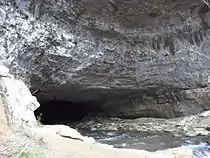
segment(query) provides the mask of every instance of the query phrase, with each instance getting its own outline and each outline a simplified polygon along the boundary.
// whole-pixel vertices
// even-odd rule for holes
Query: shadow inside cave
[[[72,103],[74,102],[56,100],[52,100],[50,101],[44,102],[40,102],[40,107],[37,109],[36,109],[34,113],[36,117],[36,119],[40,121],[40,123],[44,124],[44,125],[63,124],[67,125],[70,123],[79,121],[83,120],[84,117],[93,116],[95,116],[99,114],[100,112],[99,106],[96,105],[98,104],[94,102],[76,103]]]

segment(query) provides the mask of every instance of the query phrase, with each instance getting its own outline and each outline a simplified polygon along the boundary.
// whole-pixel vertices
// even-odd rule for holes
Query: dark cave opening
[[[45,102],[40,101],[40,106],[39,108],[35,110],[34,114],[35,114],[37,120],[41,123],[45,125],[62,124],[70,124],[74,122],[81,121],[86,117],[89,117],[98,115],[100,113],[100,109],[97,107],[99,107],[97,103],[93,102],[78,103],[66,101],[58,100],[53,100],[49,101],[45,101]]]

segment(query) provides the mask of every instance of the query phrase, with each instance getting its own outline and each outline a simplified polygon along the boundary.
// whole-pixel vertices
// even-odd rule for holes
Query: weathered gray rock
[[[210,82],[209,41],[209,20],[210,16],[208,6],[200,0],[175,1],[167,0],[163,1],[125,0],[106,0],[102,1],[94,0],[26,0],[5,0],[0,2],[0,13],[1,17],[0,30],[0,62],[9,67],[15,73],[23,77],[24,81],[31,82],[31,91],[40,90],[37,96],[41,101],[56,100],[65,100],[73,102],[87,102],[92,101],[98,103],[99,110],[110,116],[117,116],[131,118],[146,116],[161,117],[175,117],[197,113],[210,108],[209,103],[208,87]]]
[[[205,111],[205,112],[195,115],[188,116],[184,117],[167,119],[161,118],[149,118],[127,119],[114,118],[110,119],[100,118],[96,118],[93,120],[87,120],[76,124],[74,128],[81,129],[88,129],[94,131],[100,130],[105,131],[119,131],[123,130],[128,131],[142,131],[158,133],[169,133],[175,136],[210,136],[210,111]]]
[[[38,124],[34,115],[34,110],[38,108],[39,104],[34,96],[32,96],[29,90],[22,80],[14,78],[15,77],[9,74],[9,69],[3,66],[0,66],[0,105],[1,109],[0,111],[6,115],[6,118],[10,127],[13,128],[18,128],[26,125],[29,126],[34,126]]]

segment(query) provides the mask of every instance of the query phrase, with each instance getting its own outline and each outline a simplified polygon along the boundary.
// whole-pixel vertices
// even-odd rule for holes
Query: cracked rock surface
[[[141,0],[107,0],[101,1],[93,0],[5,0],[0,2],[0,63],[6,66],[15,74],[22,77],[24,81],[31,84],[31,91],[40,90],[36,95],[40,101],[61,100],[73,102],[96,102],[102,112],[109,116],[128,118],[134,118],[147,116],[154,117],[175,117],[193,114],[209,109],[210,58],[209,37],[210,12],[207,6],[202,1],[194,0],[151,0],[147,1]]]

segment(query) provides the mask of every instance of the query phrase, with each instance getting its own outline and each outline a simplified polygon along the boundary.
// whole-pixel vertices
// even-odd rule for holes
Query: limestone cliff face
[[[1,116],[0,119],[4,121],[6,123],[13,129],[17,129],[24,126],[28,126],[32,127],[37,125],[36,119],[34,115],[34,110],[38,108],[39,104],[37,100],[34,96],[32,96],[29,90],[22,80],[20,80],[15,78],[10,74],[9,73],[9,69],[5,67],[0,65],[0,112]],[[0,129],[0,133],[2,132]]]
[[[38,98],[42,100],[66,100],[74,102],[85,102],[94,101],[100,103],[101,110],[110,116],[133,117],[149,116],[162,117],[173,117],[196,113],[210,108],[209,88],[210,76],[210,42],[209,37],[210,15],[208,6],[200,0],[110,0],[31,0],[5,0],[0,2],[0,61],[26,80],[30,82],[33,90],[39,89]]]

